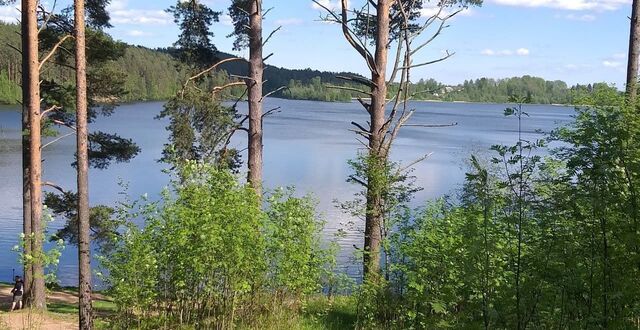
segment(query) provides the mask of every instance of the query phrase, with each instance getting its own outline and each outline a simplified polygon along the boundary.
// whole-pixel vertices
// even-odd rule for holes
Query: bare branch
[[[434,128],[453,127],[458,125],[457,121],[453,123],[449,124],[405,124],[402,126],[407,127],[417,127],[430,128]]]
[[[245,59],[237,57],[231,57],[233,58],[228,58],[220,61],[210,67],[191,77],[187,80],[183,86],[183,90],[188,84],[188,83],[210,72],[214,70],[221,65],[225,63],[236,61],[245,61]]]
[[[263,18],[267,16],[274,8],[275,7],[271,7],[269,8],[262,13],[262,16]]]
[[[279,26],[271,32],[264,41],[262,45],[264,47],[273,36],[275,33],[279,31],[282,27],[283,26]]]
[[[247,81],[253,81],[253,78],[247,76],[235,75],[232,74],[228,76],[231,76],[229,77],[241,79]]]
[[[53,12],[55,12],[57,1],[53,1],[53,3],[52,8],[50,12],[47,12],[45,8],[41,5],[39,6],[44,16],[46,15],[46,18],[39,30],[38,33],[39,34],[46,28],[50,20],[53,15]]]
[[[355,92],[356,92],[367,95],[371,97],[372,95],[372,93],[355,88],[346,86],[340,86],[328,84],[324,85],[328,88],[344,90]]]
[[[451,14],[446,17],[441,19],[441,23],[438,28],[430,38],[415,48],[411,53],[412,56],[430,43],[439,35],[440,35],[443,30],[444,29],[448,27],[448,26],[444,24],[451,18],[459,13],[464,9],[459,9],[459,10]]]
[[[263,58],[263,62],[265,62],[271,57],[275,54],[274,53],[270,53],[270,54]]]
[[[16,47],[8,43],[6,43],[7,46],[16,51],[20,54],[22,54],[22,51]]]
[[[350,81],[362,84],[372,88],[377,87],[378,87],[377,84],[370,79],[362,77],[356,76],[351,76],[337,75],[336,78],[339,79],[343,80]]]
[[[351,124],[359,129],[364,132],[368,132],[366,133],[370,134],[368,129],[366,129],[361,125],[354,121],[352,121]]]
[[[57,42],[48,54],[39,64],[39,70],[41,70],[45,63],[54,55],[57,50],[67,39],[72,38],[72,36],[70,35],[65,35],[62,39]]]
[[[429,65],[437,63],[446,60],[456,54],[454,53],[450,53],[447,51],[445,56],[438,59],[422,63],[408,66],[407,67],[403,67],[403,69],[411,68],[415,68]]]
[[[351,176],[347,179],[349,180],[359,184],[365,187],[368,187],[367,183],[366,183],[363,181],[353,176]]]
[[[68,123],[55,119],[51,121],[58,125],[64,126],[69,128],[75,131],[76,131],[76,127],[73,126]]]
[[[342,9],[340,18],[334,11],[328,8],[317,0],[312,1],[325,10],[329,15],[333,17],[334,22],[341,24],[342,28],[343,34],[345,38],[349,43],[365,60],[370,71],[377,73],[379,71],[376,65],[375,60],[373,56],[368,50],[363,42],[354,36],[356,34],[349,28],[348,11],[347,0],[341,0],[341,5]]]
[[[261,102],[266,98],[282,90],[287,89],[287,87],[286,86],[282,86],[278,88],[277,89],[270,92],[264,95],[260,100],[260,102]]]
[[[222,86],[217,86],[213,88],[212,93],[213,94],[215,94],[225,89],[236,86],[246,86],[246,83],[241,81],[236,81],[238,82],[234,82],[228,83]]]
[[[405,172],[415,165],[425,160],[434,154],[433,153],[433,152],[427,154],[413,161],[407,165],[403,167],[398,169],[397,174],[398,175],[404,172]]]
[[[54,105],[49,108],[43,111],[42,110],[41,117],[43,117],[50,112],[55,111],[61,110],[62,108],[62,107],[55,105]]]
[[[263,114],[262,117],[263,118],[276,113],[280,113],[281,111],[280,112],[281,107],[278,106],[278,107],[271,109]]]
[[[44,149],[49,146],[65,138],[76,134],[75,131],[63,135],[41,146],[40,149]]]
[[[40,184],[43,186],[45,186],[53,188],[61,192],[62,193],[66,193],[66,191],[58,185],[52,182],[45,181]]]

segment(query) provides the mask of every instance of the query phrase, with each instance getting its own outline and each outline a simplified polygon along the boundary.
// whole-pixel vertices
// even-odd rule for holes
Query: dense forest
[[[216,49],[212,27],[220,23],[222,13],[197,0],[177,0],[167,10],[180,31],[172,47],[154,51],[113,40],[105,31],[111,24],[106,0],[77,1],[59,13],[47,13],[37,0],[22,0],[22,26],[3,25],[1,31],[12,46],[2,50],[2,96],[21,100],[21,161],[20,188],[22,223],[15,247],[25,280],[16,275],[10,315],[0,311],[1,323],[12,321],[25,329],[59,321],[60,316],[49,312],[69,309],[79,315],[71,321],[81,329],[578,329],[640,329],[640,103],[637,92],[640,51],[640,0],[634,0],[631,20],[623,19],[630,28],[628,72],[625,92],[604,83],[572,86],[529,76],[496,80],[483,78],[448,87],[432,79],[411,82],[413,68],[439,63],[453,55],[447,52],[436,61],[423,54],[457,14],[470,7],[479,10],[482,0],[439,1],[431,17],[423,0],[361,0],[361,8],[343,0],[333,8],[322,1],[312,2],[327,16],[322,16],[369,70],[364,74],[279,69],[266,64],[263,20],[268,11],[260,0],[229,0],[227,10],[233,28],[234,50],[248,50],[249,59],[237,59]],[[333,238],[325,236],[326,223],[313,196],[301,196],[294,188],[263,187],[265,145],[263,121],[280,109],[265,109],[264,99],[273,94],[283,97],[335,101],[356,99],[363,116],[337,119],[351,124],[353,153],[344,179],[355,187],[352,199],[333,202],[347,217]],[[394,152],[407,144],[401,133],[407,126],[424,129],[454,126],[413,123],[411,100],[432,99],[505,103],[503,127],[495,128],[501,139],[486,150],[467,149],[464,182],[451,195],[416,201],[418,175],[415,165],[430,158],[430,153],[409,162],[397,162]],[[108,121],[122,100],[167,99],[153,120],[162,119],[169,136],[164,139],[161,159],[169,184],[152,196],[128,196],[126,183],[110,205],[90,204],[89,173],[119,163],[124,167],[142,151],[123,126],[116,133],[88,130],[99,115]],[[76,174],[76,185],[71,191],[47,180],[42,150],[66,137],[76,137],[75,156],[68,169]],[[61,307],[47,298],[48,288],[57,288],[56,269],[65,243],[78,247],[78,287],[70,291],[79,298]],[[572,120],[545,133],[525,130],[531,103],[575,103]],[[346,273],[337,258],[345,228],[358,237],[350,261],[358,274]],[[62,228],[53,231],[45,225],[55,217],[64,221]],[[94,274],[105,287],[100,296],[95,294]],[[469,133],[457,137],[460,146],[475,137]],[[238,111],[239,102],[246,102],[248,112]],[[419,143],[430,137],[416,133]]]
[[[466,81],[461,84],[452,86],[443,84],[433,79],[421,79],[411,85],[414,100],[424,100],[506,103],[513,95],[529,95],[533,103],[542,104],[574,104],[575,100],[585,94],[593,91],[593,84],[569,86],[561,81],[547,81],[542,78],[527,76],[501,79],[484,78]],[[113,71],[122,74],[125,78],[124,93],[121,101],[127,102],[134,101],[167,100],[179,89],[185,68],[174,57],[175,51],[169,48],[155,50],[139,46],[126,45],[123,56],[107,64]],[[351,74],[304,69],[289,69],[266,65],[265,70],[265,90],[276,91],[273,96],[282,98],[306,100],[347,102],[363,95],[360,93],[335,87],[348,87],[353,85],[340,78]],[[19,44],[18,26],[0,22],[0,41],[4,41],[0,48],[0,104],[15,104],[20,97],[20,59],[15,49]],[[220,82],[232,80],[229,76],[247,76],[247,67],[238,62],[228,62],[220,66],[218,73],[214,80]],[[71,74],[64,68],[56,68],[48,74]],[[397,83],[389,87],[388,98],[393,97],[398,87]],[[241,89],[233,89],[228,96],[243,97]],[[222,60],[234,57],[221,51],[217,56]]]

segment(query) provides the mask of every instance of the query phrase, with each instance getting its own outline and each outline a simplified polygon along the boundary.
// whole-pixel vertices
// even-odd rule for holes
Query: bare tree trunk
[[[249,41],[250,57],[249,64],[248,96],[249,118],[248,155],[248,180],[258,195],[262,196],[262,182],[263,148],[262,140],[263,136],[262,123],[263,110],[262,112],[263,90],[263,72],[264,68],[263,59],[262,20],[262,0],[252,0],[250,4]]]
[[[29,187],[30,183],[29,178],[30,155],[29,148],[29,137],[26,133],[29,129],[29,110],[30,100],[29,102],[30,90],[29,61],[30,57],[29,48],[29,44],[27,24],[21,24],[22,44],[22,105],[22,174],[23,198],[22,196],[23,208],[23,223],[24,243],[23,252],[25,256],[31,254],[31,248],[32,240],[30,239],[32,231],[31,222],[30,192]],[[31,300],[30,298],[32,282],[32,268],[31,263],[24,263],[24,296],[26,299],[25,303],[29,304]],[[22,3],[22,23],[29,21],[26,1]]]
[[[382,145],[386,132],[384,128],[386,118],[385,109],[387,93],[386,72],[388,57],[389,29],[390,23],[389,19],[391,0],[379,0],[377,6],[377,17],[375,63],[375,69],[372,73],[372,80],[375,84],[371,91],[372,97],[371,101],[370,114],[369,166],[386,166],[387,156]],[[376,173],[380,172],[370,168],[368,175],[367,200],[365,224],[364,261],[363,267],[365,279],[380,272],[380,251],[382,239],[383,211],[383,198],[382,193],[385,187],[381,186],[380,178],[376,178]]]
[[[84,0],[75,0],[75,36],[76,52],[75,56],[76,62],[76,102],[77,130],[77,163],[78,219],[78,243],[79,277],[79,328],[84,330],[93,328],[91,289],[90,241],[90,218],[88,182],[88,151],[87,94],[86,59],[85,30],[85,7]]]
[[[629,48],[628,59],[626,93],[630,104],[635,104],[637,93],[638,63],[640,55],[640,22],[638,16],[640,13],[640,0],[633,0],[632,9],[632,14],[630,26],[630,31]]]
[[[23,0],[23,6],[25,31],[23,38],[28,45],[22,50],[28,53],[27,69],[28,81],[23,84],[28,90],[29,132],[29,179],[31,222],[31,229],[33,233],[32,242],[33,267],[32,272],[31,299],[31,306],[37,309],[46,309],[45,285],[43,259],[43,241],[42,208],[41,161],[41,122],[39,80],[38,32],[37,17],[37,0]]]

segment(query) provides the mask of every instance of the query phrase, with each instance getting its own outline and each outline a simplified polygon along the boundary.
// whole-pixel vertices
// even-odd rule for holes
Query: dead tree
[[[414,112],[409,106],[409,102],[418,92],[412,94],[410,74],[413,68],[425,66],[445,60],[454,54],[448,52],[441,58],[421,63],[414,63],[413,59],[418,52],[426,47],[448,26],[447,22],[469,5],[482,3],[479,1],[441,1],[437,12],[420,24],[415,24],[416,14],[423,4],[414,0],[371,0],[366,2],[359,12],[349,9],[347,0],[341,0],[341,12],[335,12],[318,1],[314,1],[318,6],[323,8],[328,14],[321,19],[339,24],[346,40],[361,57],[370,71],[371,78],[353,77],[339,77],[348,81],[361,85],[362,89],[350,87],[330,86],[357,92],[363,96],[357,99],[369,115],[369,121],[365,125],[353,122],[356,134],[365,139],[361,142],[367,151],[367,173],[364,180],[353,180],[364,186],[366,193],[363,269],[365,280],[374,280],[380,273],[380,263],[382,242],[387,231],[385,220],[390,211],[385,202],[385,197],[390,189],[389,182],[378,175],[389,168],[389,156],[393,143]],[[395,83],[399,85],[398,91],[387,100],[388,86]],[[389,64],[389,49],[395,43],[394,59]],[[404,171],[418,162],[428,158],[425,156],[398,171]],[[423,127],[440,127],[444,125],[419,125]],[[393,66],[388,78],[387,73],[389,65]],[[369,43],[374,47],[371,51]]]
[[[249,79],[247,80],[248,90],[249,118],[248,151],[248,180],[258,195],[261,195],[262,190],[263,164],[263,129],[262,118],[263,112],[262,108],[263,98],[263,74],[264,70],[263,55],[262,24],[262,0],[251,0],[249,11],[249,49],[250,53],[249,60]]]

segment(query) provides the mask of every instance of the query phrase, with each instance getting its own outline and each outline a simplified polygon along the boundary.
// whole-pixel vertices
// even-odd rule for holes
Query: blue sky
[[[432,78],[450,84],[481,77],[501,78],[529,74],[551,80],[560,79],[569,83],[610,82],[622,88],[625,74],[631,0],[484,0],[483,7],[475,7],[453,19],[448,29],[425,51],[417,55],[416,62],[437,58],[448,50],[457,54],[446,61],[414,71],[413,78]],[[266,51],[275,53],[268,64],[292,68],[308,68],[336,71],[366,72],[366,66],[341,36],[339,26],[318,22],[321,11],[309,0],[264,0],[264,8],[274,7],[265,20],[265,34],[280,25],[283,29],[268,43]],[[151,47],[163,47],[171,45],[178,33],[170,15],[164,12],[176,0],[112,0],[110,7],[114,28],[109,31],[115,38],[131,43]],[[215,34],[215,43],[220,50],[231,52],[232,40],[226,37],[231,31],[230,21],[226,15],[212,29]],[[17,11],[11,7],[0,7],[0,20],[15,22]],[[204,2],[215,10],[226,11],[231,0],[205,0]],[[336,6],[339,0],[320,0],[329,6]],[[351,0],[353,7],[363,0]],[[245,51],[237,55],[247,56]]]

